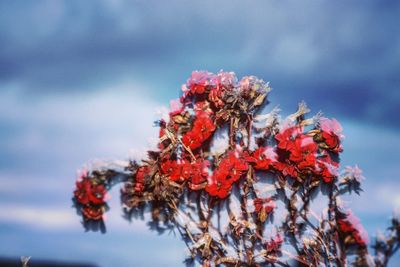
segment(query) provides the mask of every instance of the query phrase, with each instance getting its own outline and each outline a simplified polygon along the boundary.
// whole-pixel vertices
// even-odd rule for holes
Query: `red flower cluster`
[[[201,146],[205,140],[206,140],[215,132],[216,126],[209,113],[202,111],[197,111],[196,118],[193,123],[193,128],[184,135],[182,139],[183,144],[193,150]]]
[[[206,185],[209,174],[209,169],[210,161],[206,160],[199,159],[191,164],[191,180],[189,183],[189,188],[193,190],[198,190],[203,189]]]
[[[161,173],[165,175],[169,178],[169,180],[176,182],[181,182],[188,179],[190,177],[191,173],[191,163],[186,160],[165,160],[161,165]]]
[[[253,200],[255,211],[260,221],[263,222],[268,218],[269,214],[271,214],[276,207],[275,201],[272,199],[268,197],[266,198],[256,198]]]
[[[191,76],[188,80],[186,85],[183,86],[183,90],[184,94],[183,99],[189,96],[206,96],[206,97],[210,103],[213,103],[214,107],[218,109],[223,107],[225,103],[223,99],[226,92],[232,91],[236,82],[236,77],[234,73],[228,72],[220,72],[216,75],[212,73],[205,71],[194,71]]]
[[[248,170],[248,165],[246,161],[238,155],[239,153],[234,151],[230,151],[227,156],[227,157],[222,159],[218,166],[214,171],[212,175],[208,181],[208,183],[205,189],[211,196],[216,196],[220,198],[226,198],[229,194],[233,183],[239,180],[244,173]]]
[[[135,184],[134,191],[139,194],[142,193],[145,187],[145,183],[146,177],[150,172],[150,168],[147,166],[145,165],[138,168],[135,174]]]
[[[338,121],[334,119],[332,119],[322,118],[324,117],[320,118],[319,124],[321,131],[321,138],[323,141],[324,147],[335,153],[339,153],[343,151],[340,140],[343,136],[341,133],[342,132],[342,128]]]
[[[105,203],[104,199],[106,192],[105,186],[101,184],[100,185],[96,185],[92,183],[92,182],[89,177],[85,177],[81,180],[76,182],[76,189],[74,193],[74,194],[76,198],[79,203],[84,205],[89,204],[103,204]]]
[[[278,147],[279,162],[275,164],[276,169],[280,171],[285,175],[288,175],[294,177],[298,177],[298,172],[305,173],[312,171],[315,167],[316,161],[316,154],[318,147],[311,138],[304,134],[303,133],[303,128],[298,126],[294,126],[292,127],[288,127],[276,135],[275,138],[278,143],[277,147]]]
[[[206,71],[193,71],[191,76],[188,80],[187,83],[187,88],[184,89],[184,93],[186,90],[189,95],[189,93],[194,95],[199,94],[204,94],[208,88],[209,89],[211,87],[215,87],[214,80],[214,74]]]
[[[333,182],[338,175],[338,170],[339,164],[331,159],[331,157],[327,154],[326,154],[318,158],[317,165],[316,174],[320,176],[325,183],[329,183]]]
[[[297,138],[298,136],[302,136],[303,132],[303,128],[299,126],[291,126],[293,127],[288,127],[283,130],[276,135],[275,138],[278,142],[278,148],[283,150],[290,151],[294,146],[294,142]]]
[[[274,137],[278,143],[278,155],[279,161],[274,164],[275,168],[280,171],[285,175],[296,177],[300,174],[312,174],[320,176],[324,182],[329,183],[333,181],[337,175],[338,163],[332,160],[330,156],[325,150],[320,148],[313,138],[308,135],[303,133],[303,128],[298,126],[291,126],[293,127],[288,127]]]
[[[342,233],[345,244],[350,245],[357,245],[363,247],[367,246],[368,240],[368,235],[367,233],[360,222],[360,221],[349,209],[345,214],[341,214],[343,215],[343,217],[338,219],[338,225],[341,232]]]
[[[195,71],[182,88],[184,94],[178,99],[173,100],[168,114],[156,123],[160,126],[158,149],[148,151],[148,156],[140,162],[115,162],[90,173],[85,172],[77,181],[74,193],[74,201],[89,229],[104,229],[103,215],[107,207],[105,201],[106,191],[118,182],[125,182],[120,192],[126,218],[151,212],[151,222],[160,233],[174,226],[186,230],[181,233],[191,253],[193,259],[204,266],[219,265],[287,265],[289,259],[295,265],[322,264],[326,263],[346,265],[350,254],[356,250],[355,263],[359,266],[365,266],[369,256],[367,249],[368,237],[359,220],[349,211],[344,211],[341,206],[339,196],[352,191],[359,192],[362,175],[358,168],[347,168],[338,180],[339,154],[343,150],[341,144],[342,128],[336,120],[324,118],[318,115],[311,118],[305,116],[309,111],[305,104],[301,103],[297,111],[289,116],[282,124],[276,108],[267,114],[259,113],[271,89],[267,83],[253,76],[243,77],[239,83],[233,73],[221,72],[216,75],[205,71]],[[375,265],[380,265],[380,255],[390,255],[397,247],[394,242],[400,238],[393,233],[400,227],[396,217],[390,230],[379,244]],[[309,208],[310,202],[318,192],[328,199],[328,217],[324,211],[320,220],[308,219],[321,217]],[[290,235],[292,248],[286,251],[285,235]],[[320,234],[320,238],[308,237],[310,229]],[[285,214],[278,214],[277,201],[283,202],[279,207],[286,210]],[[251,246],[241,241],[251,236]],[[280,223],[269,219],[278,215]],[[221,227],[221,218],[229,221],[223,223],[226,227]],[[226,200],[231,194],[233,198]]]
[[[91,220],[102,220],[103,218],[104,211],[104,207],[103,205],[97,206],[92,206],[86,205],[81,210],[84,217],[85,218]]]
[[[82,205],[81,211],[86,219],[98,220],[102,219],[102,217],[104,210],[106,190],[105,186],[102,184],[94,184],[90,178],[86,176],[82,176],[76,183],[76,189],[74,193],[75,198],[78,204]]]
[[[273,166],[277,159],[277,155],[272,147],[260,147],[254,151],[251,155],[251,156],[246,157],[246,160],[253,165],[253,167],[257,170],[268,170]]]
[[[189,187],[193,190],[198,190],[202,188],[201,186],[207,182],[209,161],[200,159],[196,161],[192,162],[183,159],[181,160],[171,160],[167,159],[162,162],[160,167],[161,169],[161,173],[167,177],[170,180],[174,182],[182,182],[190,180]]]
[[[293,148],[290,152],[289,160],[295,164],[300,171],[313,171],[316,165],[318,147],[311,137],[304,135],[299,135],[294,142]]]

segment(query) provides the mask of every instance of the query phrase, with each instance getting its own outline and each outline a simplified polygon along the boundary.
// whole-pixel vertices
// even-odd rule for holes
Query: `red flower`
[[[319,158],[317,162],[317,172],[321,177],[325,183],[330,183],[335,180],[338,174],[338,163],[332,161],[329,155],[325,155],[325,157]]]
[[[292,149],[294,145],[294,141],[297,137],[298,135],[302,134],[303,130],[302,127],[298,126],[291,126],[293,127],[288,127],[276,135],[275,138],[278,142],[278,148],[286,150],[290,150]]]
[[[216,196],[222,199],[227,197],[230,193],[230,192],[232,185],[231,183],[225,180],[219,181],[221,180],[215,180],[217,181],[213,181],[211,184],[207,184],[206,188],[204,189],[212,196]]]
[[[320,174],[321,174],[322,178],[325,183],[330,183],[335,179],[335,175],[332,173],[331,169],[327,167],[327,166],[323,164],[324,165],[320,165],[322,166]]]
[[[276,206],[275,202],[270,198],[255,198],[253,202],[254,203],[255,211],[260,221],[263,222],[267,219],[268,215],[273,211]]]
[[[332,152],[339,153],[343,151],[343,150],[341,146],[340,140],[338,136],[335,134],[330,133],[326,132],[321,132],[321,135],[324,140],[324,142],[330,151],[331,150]]]
[[[246,157],[246,160],[254,164],[254,168],[258,170],[267,170],[271,167],[273,162],[276,162],[277,155],[273,150],[273,148],[269,147],[260,147],[254,151],[250,157]]]
[[[296,163],[297,167],[301,170],[308,169],[314,169],[316,164],[316,153],[318,149],[318,147],[311,137],[306,136],[302,136],[300,137],[299,137],[295,140],[294,145],[290,151],[291,153],[289,157],[290,160]]]
[[[85,219],[92,220],[102,220],[102,215],[103,217],[104,210],[103,206],[96,206],[88,205],[84,207],[83,207],[81,211]]]
[[[74,193],[75,197],[79,203],[85,205],[89,203],[96,204],[104,204],[105,202],[104,198],[106,193],[106,189],[104,185],[102,184],[97,185],[92,183],[92,181],[87,177],[86,177],[76,183],[77,188]]]
[[[344,237],[346,243],[350,245],[366,246],[368,242],[368,235],[367,233],[361,224],[359,219],[349,210],[347,210],[345,214],[342,214],[342,217],[338,219],[338,225],[341,232]]]
[[[240,179],[241,176],[248,170],[248,166],[245,160],[239,157],[235,151],[230,151],[225,159],[224,157],[219,164],[218,168],[214,170],[213,174],[209,180],[205,190],[212,196],[217,196],[220,198],[224,198],[228,196],[230,192],[233,183]]]
[[[329,119],[322,117],[321,119],[320,117],[319,125],[321,129],[321,136],[327,148],[333,152],[338,153],[342,152],[343,150],[341,146],[341,142],[340,139],[343,138],[342,131],[342,127],[338,121],[334,119]]]
[[[231,152],[228,154],[228,158],[227,158],[223,161],[226,167],[229,171],[230,178],[234,181],[236,181],[241,177],[244,172],[248,170],[248,165],[244,159],[238,157],[240,156],[235,154],[238,152]]]
[[[85,177],[81,181],[77,181],[76,184],[76,190],[74,191],[74,195],[78,203],[85,205],[86,204],[89,202],[88,192],[90,192],[90,190],[91,184],[90,179]]]
[[[192,164],[192,175],[191,180],[189,184],[190,189],[194,190],[198,190],[204,188],[206,182],[209,174],[208,172],[209,162],[208,160],[199,160],[193,163]]]
[[[189,161],[184,160],[182,160],[178,162],[178,166],[179,164],[181,168],[181,177],[185,180],[186,180],[191,177],[192,171],[192,166]]]
[[[291,164],[287,162],[281,162],[277,161],[279,162],[274,163],[274,167],[281,172],[285,176],[297,177],[298,173],[295,167]]]
[[[135,192],[140,193],[144,190],[145,185],[145,181],[147,174],[148,176],[150,172],[150,168],[147,166],[142,166],[138,168],[135,174],[135,189],[134,187]]]
[[[162,174],[164,174],[172,181],[176,182],[180,181],[181,182],[188,179],[191,175],[192,169],[191,164],[186,160],[166,160],[162,162],[161,166],[161,170]]]
[[[193,128],[183,136],[182,141],[184,145],[190,147],[191,149],[195,149],[201,146],[203,142],[209,138],[212,135],[216,128],[216,126],[208,113],[203,111],[199,111],[193,124]]]
[[[201,146],[203,141],[199,135],[195,132],[191,131],[189,131],[182,137],[182,141],[184,145],[192,149],[195,149]]]
[[[232,185],[232,181],[228,180],[229,172],[229,165],[223,160],[220,164],[217,170],[216,168],[208,181],[208,183],[205,189],[211,196],[216,196],[222,199],[227,197],[229,195]]]
[[[89,177],[87,172],[81,175],[81,176],[76,183],[76,190],[74,191],[74,195],[77,202],[82,205],[81,207],[81,211],[85,219],[101,220],[104,210],[105,198],[106,192],[106,188],[104,184],[95,184],[95,180],[94,180]]]
[[[106,189],[104,185],[102,184],[98,184],[100,185],[92,185],[92,187],[90,193],[88,194],[89,196],[89,201],[94,204],[104,204],[105,200],[104,200],[106,192]]]
[[[274,201],[270,198],[257,198],[255,199],[254,200],[255,211],[258,213],[259,213],[263,210],[261,209],[267,209],[265,210],[269,213],[273,211],[273,210],[276,206]]]
[[[206,140],[213,132],[216,128],[216,127],[213,121],[206,112],[202,112],[197,115],[197,118],[195,122],[194,123],[193,131],[199,133],[197,134],[201,135],[203,140]]]
[[[203,94],[208,86],[212,85],[212,79],[213,81],[215,79],[215,75],[209,72],[205,71],[194,71],[193,70],[192,75],[189,79],[188,78],[187,85],[189,89],[192,94]]]
[[[162,174],[164,174],[169,177],[170,180],[174,181],[178,181],[180,177],[180,170],[178,169],[177,162],[172,160],[166,160],[161,163],[161,170]]]

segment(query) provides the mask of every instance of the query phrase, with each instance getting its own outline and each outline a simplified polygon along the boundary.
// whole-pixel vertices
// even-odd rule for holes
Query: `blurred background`
[[[342,166],[358,164],[365,172],[364,195],[348,198],[348,204],[362,220],[372,240],[377,229],[384,229],[394,209],[400,206],[399,154],[400,148],[400,36],[399,28],[400,2],[396,1],[204,1],[122,1],[118,0],[100,1],[0,1],[0,257],[13,260],[25,255],[37,259],[94,264],[98,266],[181,266],[186,253],[185,244],[172,234],[159,236],[140,221],[129,223],[121,217],[118,187],[112,191],[111,209],[107,214],[107,234],[85,233],[71,201],[77,170],[86,162],[97,159],[126,159],[133,149],[145,149],[149,137],[154,137],[156,130],[152,126],[160,106],[169,106],[169,100],[179,97],[180,87],[190,75],[192,70],[233,71],[239,76],[254,75],[271,82],[273,89],[270,95],[271,107],[279,104],[284,114],[292,113],[303,99],[315,113],[322,109],[326,117],[335,117],[343,124],[345,137]],[[396,256],[391,265],[400,266],[400,257]]]

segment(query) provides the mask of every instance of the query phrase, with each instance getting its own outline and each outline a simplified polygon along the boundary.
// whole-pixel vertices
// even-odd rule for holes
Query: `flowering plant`
[[[304,103],[300,103],[297,111],[284,119],[279,118],[279,109],[275,108],[264,114],[260,114],[267,103],[267,97],[271,89],[267,83],[253,76],[245,77],[238,81],[233,72],[221,72],[214,74],[204,71],[195,71],[182,88],[183,93],[179,100],[172,103],[168,118],[156,122],[160,128],[158,149],[148,152],[148,157],[140,162],[131,160],[119,167],[107,165],[82,172],[77,181],[73,200],[86,228],[105,230],[103,216],[107,209],[106,192],[118,182],[123,182],[120,199],[127,218],[150,211],[152,216],[150,224],[160,232],[170,229],[178,231],[188,247],[190,254],[185,263],[197,262],[205,266],[227,265],[238,266],[259,266],[266,265],[299,266],[310,265],[344,266],[350,263],[356,266],[386,266],[388,260],[399,247],[400,233],[399,219],[394,217],[386,235],[382,235],[372,247],[375,251],[375,255],[370,254],[368,237],[360,222],[350,210],[341,203],[341,196],[352,192],[361,193],[362,171],[356,167],[347,167],[344,172],[339,172],[339,155],[342,151],[342,128],[337,120],[325,118],[320,114],[307,118],[308,108]]]

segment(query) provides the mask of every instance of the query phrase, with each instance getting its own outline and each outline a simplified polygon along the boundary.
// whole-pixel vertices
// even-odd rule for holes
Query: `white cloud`
[[[39,229],[48,230],[77,231],[81,232],[84,228],[81,224],[81,219],[76,213],[75,209],[69,206],[61,207],[57,207],[53,205],[49,206],[42,205],[40,206],[29,204],[2,203],[0,206],[0,222],[3,224],[19,224],[25,227],[31,227]],[[150,233],[147,229],[146,221],[136,220],[129,222],[123,218],[121,209],[117,200],[113,200],[109,203],[111,208],[105,215],[105,223],[109,232],[127,232]],[[118,192],[114,192],[116,196]]]
[[[370,124],[361,124],[354,121],[342,121],[345,137],[341,165],[343,170],[346,165],[357,165],[363,170],[363,174],[366,178],[362,183],[363,191],[360,196],[355,194],[344,197],[348,201],[348,206],[361,215],[368,215],[369,218],[374,217],[383,216],[387,218],[391,215],[391,211],[400,205],[400,195],[398,191],[400,184],[397,182],[398,178],[398,166],[400,166],[400,159],[397,154],[400,149],[400,144],[398,141],[400,137],[399,133],[395,131]],[[386,223],[383,218],[382,223]]]
[[[400,208],[400,193],[398,189],[400,188],[400,183],[396,182],[392,182],[394,183],[388,183],[383,185],[376,188],[375,187],[376,192],[376,196],[388,205],[394,209]]]
[[[6,158],[12,156],[17,158],[13,161],[25,161],[28,166],[39,161],[42,166],[48,160],[48,168],[68,164],[71,160],[82,157],[89,161],[95,157],[110,159],[118,158],[123,159],[127,157],[130,148],[147,147],[148,137],[157,137],[157,128],[153,127],[153,121],[157,119],[155,112],[159,105],[144,93],[150,90],[132,82],[126,82],[121,84],[103,89],[94,93],[65,94],[52,95],[44,97],[27,97],[18,90],[0,92],[0,120],[8,127],[2,129],[2,137],[0,141],[0,153]]]
[[[61,190],[65,190],[67,184],[59,179],[55,179],[51,177],[44,177],[37,174],[23,175],[10,172],[0,172],[0,193],[15,194],[21,193],[46,192],[52,192]],[[71,188],[75,185],[71,184]]]
[[[10,128],[1,128],[0,155],[11,163],[0,166],[0,190],[2,194],[0,208],[0,221],[8,223],[20,223],[28,226],[53,229],[82,229],[79,218],[71,206],[71,199],[75,181],[76,169],[88,162],[94,162],[98,159],[103,160],[124,160],[128,158],[130,148],[147,147],[148,138],[156,135],[158,129],[153,127],[153,121],[157,118],[155,114],[158,104],[146,95],[147,89],[142,86],[127,82],[92,93],[60,95],[50,95],[46,97],[34,97],[28,98],[18,90],[0,92],[0,120]],[[142,231],[147,228],[143,222],[135,222],[131,225],[121,217],[118,187],[110,193],[115,197],[111,201],[111,210],[106,213],[108,227],[117,231],[131,229]]]
[[[34,207],[25,205],[9,204],[0,204],[0,210],[3,210],[0,214],[0,221],[3,223],[17,223],[37,227],[48,229],[61,229],[76,228],[79,224],[79,220],[73,215],[74,211],[71,209],[47,208],[41,207]]]

